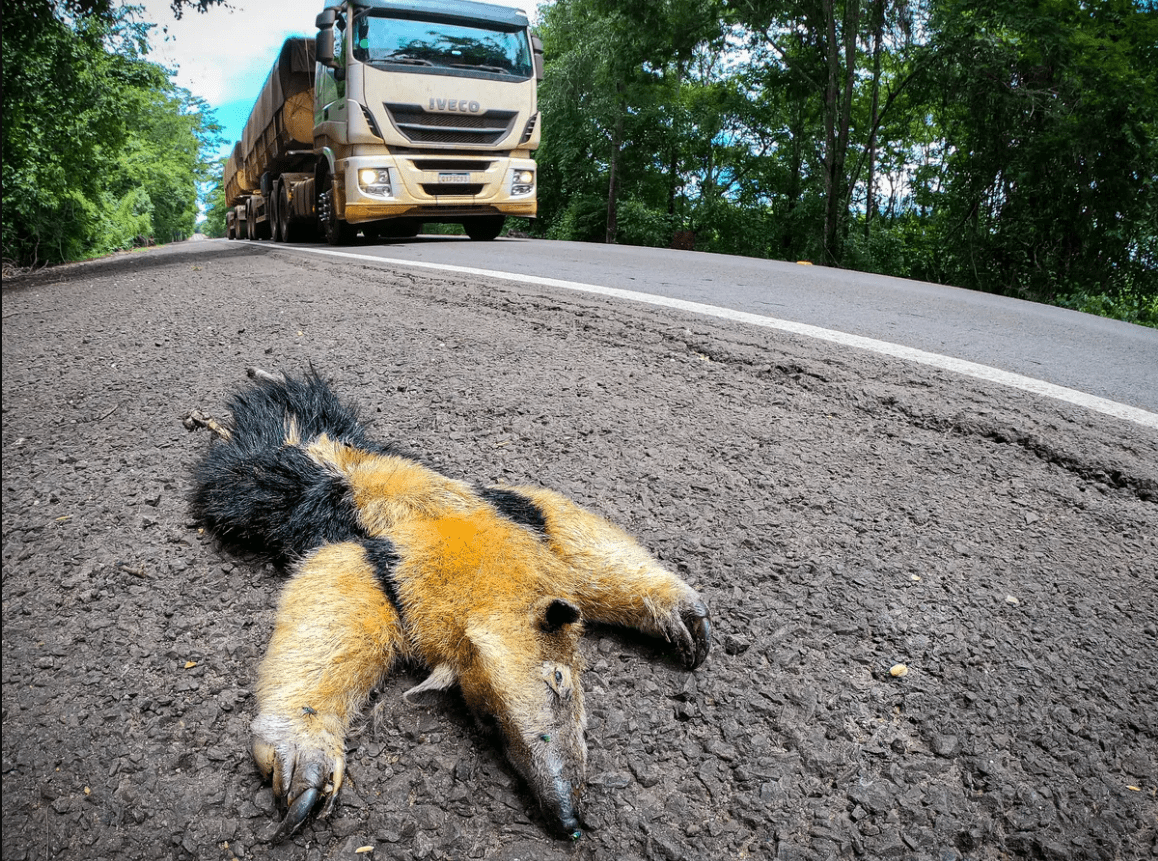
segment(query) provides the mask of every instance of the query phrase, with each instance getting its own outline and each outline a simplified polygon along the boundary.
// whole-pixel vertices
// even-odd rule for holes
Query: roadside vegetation
[[[554,0],[539,6],[538,27],[546,48],[546,78],[541,88],[540,219],[511,227],[549,238],[684,248],[773,259],[799,260],[979,289],[1158,327],[1158,9],[1150,0],[678,0]],[[206,235],[225,232],[220,163],[205,161],[220,139],[212,113],[202,100],[174,86],[165,70],[143,60],[150,28],[114,0],[3,0],[3,257],[26,267],[187,237],[196,227],[198,189],[203,193]],[[221,0],[174,0],[173,13],[215,7]]]
[[[204,202],[205,208],[205,219],[201,226],[201,230],[207,237],[214,238],[224,237],[226,233],[226,214],[229,209],[226,202],[222,181],[227,157],[223,156],[214,161],[211,165],[209,171],[210,181],[204,186],[205,192]]]
[[[174,84],[167,70],[143,59],[151,26],[138,21],[132,7],[110,8],[107,4],[52,2],[48,0],[3,0],[3,256],[6,270],[87,258],[129,248],[186,239],[194,233],[198,212],[198,185],[211,179],[204,155],[219,146],[219,129],[206,102]]]
[[[540,96],[544,142],[540,153],[540,218],[534,229],[553,238],[678,247],[840,266],[1006,294],[1156,326],[1158,316],[1158,12],[1151,0],[854,0],[556,0],[539,10],[548,71]]]

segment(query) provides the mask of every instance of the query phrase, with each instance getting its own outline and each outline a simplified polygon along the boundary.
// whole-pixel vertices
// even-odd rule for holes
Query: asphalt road
[[[504,238],[492,243],[475,243],[464,238],[424,236],[416,239],[354,246],[343,251],[399,261],[478,268],[641,292],[732,309],[875,339],[992,367],[1152,412],[1158,411],[1158,331],[1050,306],[941,285],[823,267],[674,250]]]
[[[274,248],[270,243],[188,242],[3,280],[2,431],[3,861],[528,861],[691,861],[746,858],[803,861],[1141,861],[1158,857],[1158,429],[1047,397],[773,328],[554,287]],[[248,365],[293,373],[314,366],[360,409],[374,439],[395,442],[446,474],[475,481],[549,486],[616,522],[703,595],[712,612],[713,645],[705,665],[688,674],[664,641],[592,624],[582,642],[589,756],[583,839],[557,839],[493,738],[478,730],[455,691],[408,704],[402,694],[426,677],[422,667],[404,668],[378,690],[347,740],[347,778],[335,809],[278,845],[268,839],[283,813],[249,755],[256,669],[268,644],[283,575],[218,548],[189,516],[190,470],[211,442],[180,421],[191,407],[221,419]],[[427,255],[495,255],[483,266],[539,252],[538,243],[474,245],[449,241],[404,247]],[[661,254],[663,279],[689,256]],[[399,246],[348,251],[400,254]],[[784,266],[785,278],[818,275]],[[596,258],[608,249],[571,249]]]

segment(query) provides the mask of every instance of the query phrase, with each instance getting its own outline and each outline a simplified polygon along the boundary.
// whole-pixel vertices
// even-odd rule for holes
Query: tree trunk
[[[849,128],[852,123],[852,90],[856,85],[857,59],[857,33],[860,23],[860,0],[848,0],[845,6],[842,33],[844,40],[844,87],[841,100],[840,114],[836,118],[836,143],[831,161],[831,181],[824,220],[824,248],[833,263],[840,266],[844,256],[844,226],[849,217],[849,179],[844,166],[849,154]],[[834,81],[839,64],[836,43],[836,9],[832,7],[829,23],[829,80]],[[825,0],[828,6],[834,7],[834,0]],[[833,98],[835,108],[835,92]]]
[[[835,262],[833,243],[836,232],[835,215],[838,197],[837,186],[836,134],[839,58],[836,30],[835,0],[822,0],[825,29],[825,49],[828,73],[825,94],[824,122],[825,126],[824,186],[826,204],[825,208],[823,252],[825,263]]]
[[[881,51],[885,18],[885,8],[886,0],[875,0],[873,7],[873,41],[872,54],[873,74],[867,162],[867,183],[864,235],[866,242],[870,237],[870,225],[876,213],[875,178],[878,124],[880,120],[879,111],[879,100],[881,73]]]
[[[828,173],[825,225],[825,250],[828,261],[840,266],[843,256],[844,228],[848,213],[848,178],[844,172],[849,142],[853,89],[855,84],[856,42],[858,33],[860,4],[858,0],[848,0],[842,27],[845,69],[845,76],[839,114],[836,108],[836,99],[840,89],[837,80],[839,69],[839,53],[836,41],[835,0],[825,0],[826,25],[829,38],[828,52],[829,86],[826,103],[830,126],[827,130],[827,139],[834,142],[831,157],[827,159]]]
[[[623,95],[624,87],[621,82],[617,87],[618,92],[616,125],[614,129],[609,162],[609,175],[607,217],[605,240],[607,244],[615,244],[617,231],[618,183],[618,164],[622,143],[625,107],[623,103]]]
[[[679,171],[679,165],[680,145],[683,139],[682,131],[683,127],[682,112],[678,110],[671,137],[668,171],[668,215],[674,217],[676,210],[676,202],[680,186]],[[682,61],[678,61],[675,65],[676,73],[675,104],[679,106],[682,89],[682,81],[684,74],[684,65]]]

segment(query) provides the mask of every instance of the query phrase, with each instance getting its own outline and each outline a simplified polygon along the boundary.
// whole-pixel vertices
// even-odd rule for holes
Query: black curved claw
[[[707,657],[710,647],[711,626],[709,612],[706,606],[701,601],[696,602],[681,611],[681,620],[688,634],[686,641],[682,645],[685,669],[692,670],[700,666]]]
[[[320,791],[318,787],[311,786],[302,791],[290,806],[287,815],[271,838],[271,842],[278,843],[292,836],[309,817],[319,798]]]

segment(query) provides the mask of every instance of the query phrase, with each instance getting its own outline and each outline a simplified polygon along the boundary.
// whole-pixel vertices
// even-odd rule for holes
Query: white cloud
[[[318,0],[257,0],[250,2],[234,0],[230,8],[214,7],[202,14],[187,10],[179,21],[173,18],[168,0],[146,0],[144,18],[160,25],[153,33],[150,59],[169,67],[177,67],[176,82],[215,106],[244,99],[253,100],[281,45],[289,35],[312,35],[314,19],[323,4]]]

